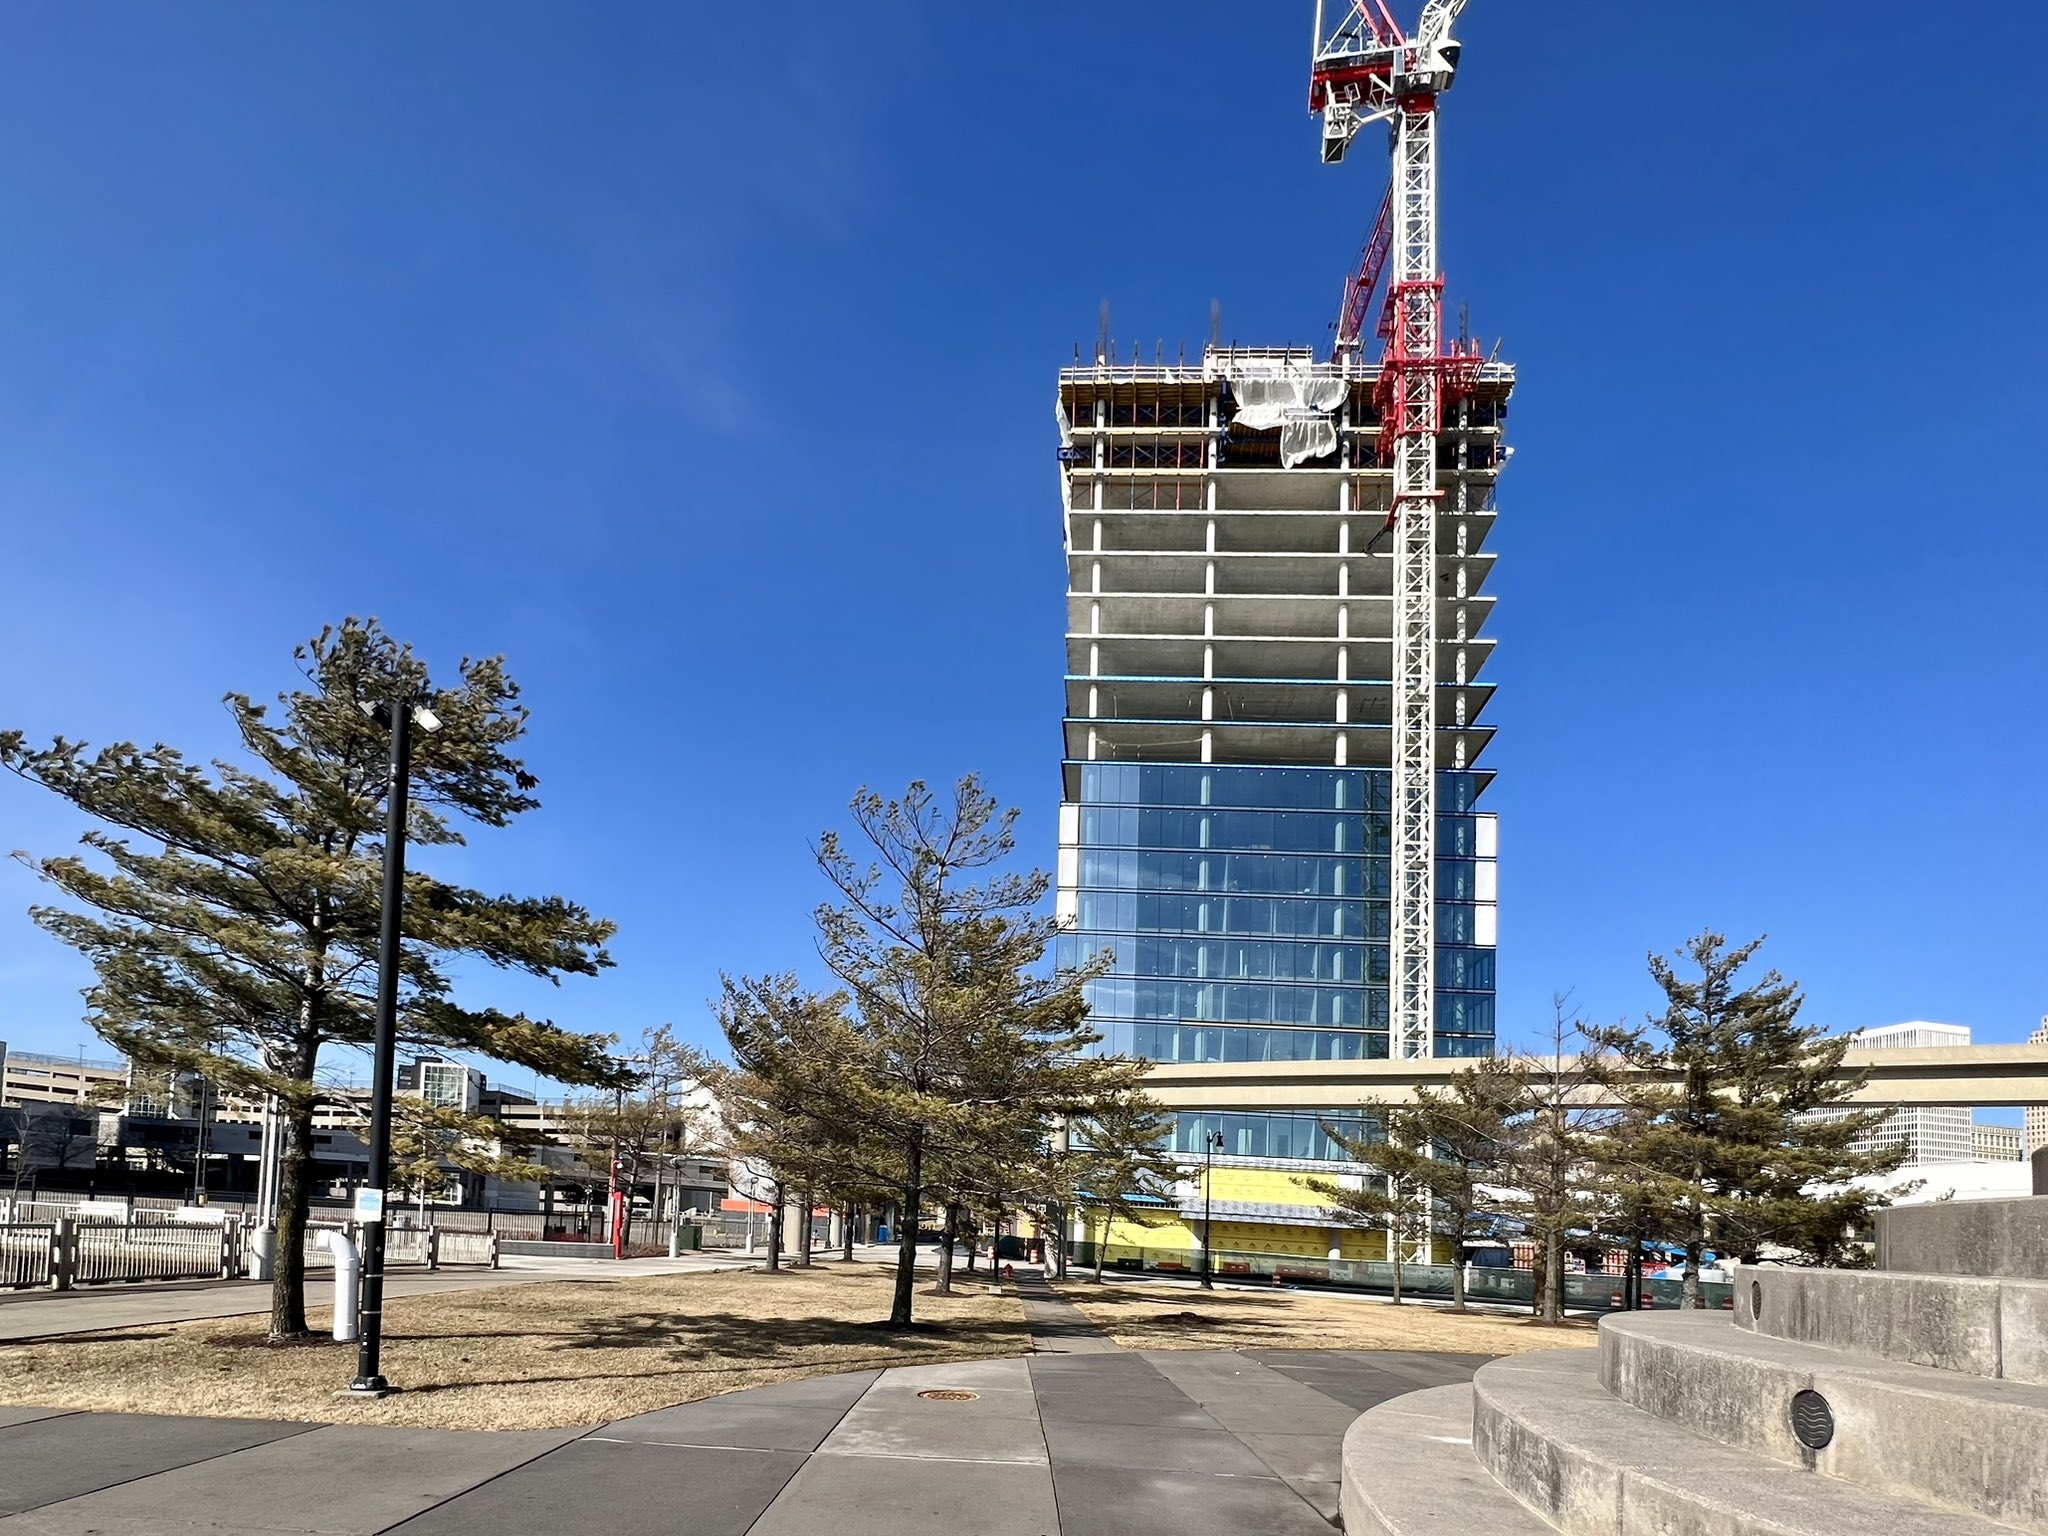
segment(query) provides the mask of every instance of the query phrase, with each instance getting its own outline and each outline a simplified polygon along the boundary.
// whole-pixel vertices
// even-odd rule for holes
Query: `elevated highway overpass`
[[[1146,1088],[1165,1106],[1175,1109],[1336,1108],[1412,1102],[1418,1087],[1444,1088],[1467,1062],[1453,1058],[1413,1061],[1394,1060],[1232,1063],[1152,1063]],[[2048,1044],[1999,1044],[1944,1048],[1850,1050],[1843,1059],[1845,1072],[1868,1072],[1868,1080],[1848,1101],[1875,1105],[2008,1106],[2048,1104]],[[1598,1101],[1603,1091],[1588,1087],[1587,1101]]]

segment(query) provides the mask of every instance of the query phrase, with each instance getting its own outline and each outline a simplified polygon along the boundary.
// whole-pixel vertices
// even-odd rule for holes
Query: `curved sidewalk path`
[[[1358,1412],[1400,1392],[1468,1379],[1480,1357],[1331,1351],[1122,1352],[1041,1287],[1024,1288],[1037,1351],[1031,1357],[869,1371],[789,1382],[657,1411],[590,1430],[492,1434],[0,1409],[0,1532],[51,1536],[231,1536],[278,1532],[349,1536],[522,1536],[599,1529],[613,1536],[892,1536],[905,1531],[1001,1536],[1328,1536],[1335,1513],[1338,1441]]]

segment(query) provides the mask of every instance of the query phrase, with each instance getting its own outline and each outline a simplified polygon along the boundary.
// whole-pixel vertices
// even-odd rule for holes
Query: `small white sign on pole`
[[[382,1221],[384,1214],[384,1189],[360,1186],[355,1192],[354,1217],[358,1223],[377,1223]]]

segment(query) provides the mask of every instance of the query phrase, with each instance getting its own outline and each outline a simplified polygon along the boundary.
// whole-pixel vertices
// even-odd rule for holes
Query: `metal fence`
[[[170,1214],[157,1211],[133,1211],[124,1219],[88,1216],[61,1223],[57,1241],[71,1243],[69,1275],[72,1284],[195,1278],[227,1278],[240,1270],[240,1227],[237,1223],[180,1221]]]
[[[0,1289],[46,1288],[51,1282],[53,1254],[58,1230],[56,1222],[14,1221],[0,1222]]]
[[[497,1264],[499,1234],[439,1228],[436,1233],[437,1238],[435,1260],[436,1265],[480,1266],[493,1267]]]
[[[63,1290],[82,1285],[185,1279],[220,1279],[242,1274],[251,1229],[231,1212],[139,1209],[124,1214],[60,1206],[54,1219],[38,1220],[25,1201],[0,1220],[0,1290],[47,1288]],[[386,1258],[390,1265],[497,1267],[500,1238],[489,1231],[452,1231],[395,1224],[387,1231]],[[307,1271],[332,1270],[334,1253],[318,1244],[320,1231],[344,1231],[355,1241],[359,1234],[353,1222],[318,1218],[308,1223],[302,1250]]]

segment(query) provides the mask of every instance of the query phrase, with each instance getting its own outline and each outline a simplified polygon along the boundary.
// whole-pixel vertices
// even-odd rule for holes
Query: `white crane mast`
[[[1339,161],[1362,126],[1379,120],[1390,123],[1392,174],[1385,252],[1367,256],[1363,272],[1389,256],[1385,357],[1376,391],[1384,456],[1391,443],[1390,526],[1393,532],[1390,962],[1390,1055],[1424,1059],[1434,1053],[1436,876],[1437,454],[1447,390],[1463,378],[1467,360],[1444,353],[1437,228],[1437,95],[1450,85],[1459,53],[1449,29],[1466,0],[1428,0],[1413,41],[1404,38],[1381,0],[1354,0],[1332,34],[1323,31],[1323,5],[1318,4],[1310,105],[1323,116],[1325,162]]]

